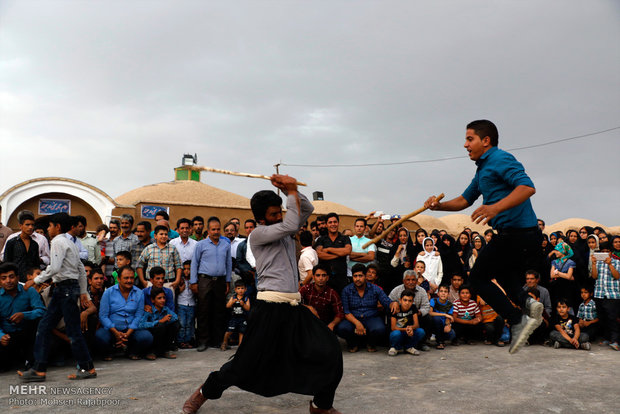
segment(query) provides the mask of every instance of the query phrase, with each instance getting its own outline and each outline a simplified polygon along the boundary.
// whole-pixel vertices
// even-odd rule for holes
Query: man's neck
[[[144,246],[146,246],[150,244],[150,239],[148,238],[139,242]]]
[[[315,282],[314,286],[314,290],[315,290],[320,293],[321,293],[325,290],[325,286],[318,286]]]
[[[23,240],[29,240],[31,236],[26,234],[26,233],[22,231],[19,237]]]
[[[360,239],[364,237],[364,234],[358,234],[360,235],[356,234],[356,236],[359,240]]]
[[[365,291],[367,284],[368,283],[364,283],[364,284],[360,286],[356,286],[356,289],[358,293],[362,296]]]
[[[16,286],[13,290],[5,290],[5,293],[9,294],[10,296],[14,297],[16,296],[18,292],[17,285]]]
[[[128,238],[130,237],[132,233],[130,232],[128,233],[123,233],[121,234],[123,238]]]
[[[181,241],[183,244],[187,244],[188,240],[189,240],[189,236],[184,237],[182,236],[179,237]]]
[[[209,238],[212,242],[212,243],[217,245],[219,242],[219,238],[216,240],[209,236]]]
[[[339,234],[339,232],[335,232],[335,233],[328,232],[328,234],[329,238],[333,240],[337,238]]]

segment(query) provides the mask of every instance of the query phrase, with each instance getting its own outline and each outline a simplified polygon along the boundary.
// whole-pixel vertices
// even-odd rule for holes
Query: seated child
[[[545,309],[543,312],[543,319],[542,323],[538,326],[530,336],[528,342],[531,344],[543,344],[547,339],[549,335],[550,323],[550,316]],[[537,287],[530,287],[526,289],[528,295],[537,301],[541,303],[540,292]]]
[[[500,340],[503,331],[504,321],[494,310],[491,306],[486,303],[480,296],[477,297],[477,303],[480,309],[482,316],[482,325],[484,333],[484,343],[487,345],[494,344],[500,347],[506,346],[504,342]]]
[[[224,338],[221,346],[221,350],[224,351],[228,348],[228,341],[232,333],[236,332],[239,336],[239,344],[241,344],[247,325],[247,313],[250,309],[250,302],[248,297],[246,297],[246,286],[242,280],[237,280],[235,283],[235,293],[229,300],[226,305],[227,308],[232,309],[232,312]]]
[[[132,258],[131,253],[127,251],[119,251],[115,257],[115,265],[116,269],[121,269],[126,266],[131,266]],[[112,275],[113,280],[112,284],[118,284],[118,270],[113,270]],[[137,272],[135,276],[137,280]]]
[[[459,299],[459,290],[461,286],[462,286],[464,281],[462,276],[458,274],[454,274],[451,278],[451,283],[449,289],[449,294],[448,299],[453,303],[457,300]]]
[[[420,260],[415,263],[414,270],[416,274],[417,278],[417,282],[418,286],[422,287],[427,293],[431,290],[431,286],[428,280],[425,279],[423,274],[424,274],[426,266],[425,262],[424,262]]]
[[[429,315],[433,318],[434,333],[437,342],[436,349],[445,349],[445,342],[454,340],[456,335],[452,328],[453,318],[453,304],[448,299],[449,291],[449,287],[445,285],[440,285],[437,291],[438,298],[430,298],[430,310]]]
[[[190,349],[194,347],[191,344],[194,337],[195,319],[195,307],[196,303],[194,295],[190,288],[191,261],[189,260],[183,263],[183,278],[182,278],[178,288],[177,299],[177,310],[180,324],[180,328],[178,336],[179,347],[182,349]]]
[[[172,290],[168,288],[164,287],[165,279],[165,271],[162,267],[156,266],[151,269],[149,273],[152,286],[143,289],[142,291],[144,295],[145,303],[145,311],[149,312],[152,305],[150,294],[153,287],[157,287],[163,289],[166,298],[166,302],[165,304],[171,311],[175,312],[174,300],[174,296]]]
[[[455,331],[457,339],[462,340],[472,345],[474,337],[478,336],[480,332],[482,317],[481,312],[476,302],[471,300],[471,289],[466,285],[464,285],[459,288],[459,299],[454,302],[454,308],[453,313],[454,323],[453,327]]]
[[[408,354],[417,355],[421,353],[414,347],[425,337],[425,331],[419,327],[417,308],[413,302],[414,300],[415,292],[406,288],[401,294],[399,302],[400,304],[400,311],[392,314],[391,319],[390,348],[387,355],[395,356],[404,349]]]
[[[157,356],[162,356],[169,359],[175,359],[177,356],[173,353],[174,343],[179,327],[178,317],[174,312],[165,305],[166,301],[166,296],[162,288],[153,286],[150,292],[150,298],[152,302],[152,306],[149,312],[145,311],[143,316],[139,324],[139,329],[148,329],[154,338],[150,349],[145,357],[147,360],[155,360]]]
[[[570,348],[590,350],[589,338],[587,334],[581,332],[578,320],[576,317],[568,313],[569,308],[567,300],[563,299],[558,300],[556,310],[557,314],[553,317],[551,322],[555,329],[550,332],[550,338],[554,343],[554,348],[566,347]]]
[[[40,268],[36,267],[31,267],[26,271],[27,282],[33,281],[35,277],[36,277],[42,272]],[[48,283],[42,283],[44,284],[37,285],[36,283],[29,287],[34,289],[39,293],[50,285],[49,283]]]
[[[592,299],[593,295],[593,289],[590,287],[585,287],[580,289],[580,295],[583,301],[579,306],[577,316],[579,319],[579,326],[582,332],[588,334],[591,341],[595,337],[598,331],[599,323],[595,301]]]

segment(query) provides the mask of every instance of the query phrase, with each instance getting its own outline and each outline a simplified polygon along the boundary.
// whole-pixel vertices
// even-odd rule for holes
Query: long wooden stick
[[[389,226],[383,233],[369,241],[365,243],[362,247],[363,250],[372,244],[377,242],[387,235],[390,231],[405,221],[421,213],[428,208],[423,207],[419,209],[402,217],[398,220]],[[436,197],[436,201],[439,201],[445,197],[444,193],[442,193]]]
[[[197,171],[205,171],[218,173],[231,175],[244,177],[265,179],[267,180],[271,180],[270,176],[258,174],[236,172],[222,169],[218,169],[209,167],[201,166],[192,166],[191,169]],[[307,183],[297,181],[297,185],[302,186],[307,186]]]

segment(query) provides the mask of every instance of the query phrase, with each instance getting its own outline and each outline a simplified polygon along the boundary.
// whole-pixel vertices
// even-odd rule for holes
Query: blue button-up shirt
[[[377,302],[380,302],[388,310],[392,302],[382,289],[373,283],[366,283],[366,285],[363,297],[360,297],[354,284],[351,283],[344,288],[342,292],[342,301],[343,309],[345,314],[351,314],[358,319],[362,319],[377,316],[378,314]]]
[[[22,330],[24,321],[18,324],[9,322],[9,318],[14,314],[20,312],[24,314],[24,320],[33,320],[42,317],[46,311],[45,307],[38,292],[34,288],[25,290],[21,284],[17,285],[17,294],[13,296],[6,292],[4,288],[0,288],[0,337],[15,332]]]
[[[140,329],[147,329],[152,328],[159,324],[159,320],[165,316],[169,314],[171,315],[171,320],[163,324],[166,325],[174,322],[178,320],[178,316],[171,310],[167,306],[163,306],[162,310],[158,310],[153,306],[151,312],[145,312],[141,320],[139,325]]]
[[[175,311],[174,296],[172,290],[166,287],[163,287],[163,291],[165,295],[166,300],[165,307],[167,307],[174,312]],[[150,296],[152,288],[152,285],[142,290],[144,297],[144,301],[145,305],[150,305],[148,306],[154,307]]]
[[[196,244],[191,265],[191,269],[190,284],[194,284],[198,283],[198,274],[204,274],[215,277],[225,277],[227,282],[231,282],[232,260],[230,245],[230,241],[224,237],[219,238],[218,244],[213,244],[215,243],[208,237]]]
[[[517,186],[522,185],[535,188],[533,182],[525,172],[523,165],[515,159],[513,155],[496,147],[492,147],[483,154],[476,162],[478,167],[474,178],[462,195],[471,206],[481,194],[483,198],[483,205],[489,205],[494,204],[509,195]],[[537,227],[537,218],[533,210],[529,197],[526,201],[512,208],[502,212],[488,222],[494,229],[520,228]]]
[[[144,313],[144,293],[134,285],[126,300],[120,291],[119,285],[114,285],[104,291],[100,304],[99,315],[100,321],[104,328],[109,329],[113,327],[120,331],[128,329],[137,329]]]

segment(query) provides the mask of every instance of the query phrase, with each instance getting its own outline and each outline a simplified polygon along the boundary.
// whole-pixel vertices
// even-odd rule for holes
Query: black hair
[[[155,277],[154,276],[163,274],[165,278],[165,275],[166,273],[163,267],[157,266],[155,266],[149,270],[149,275],[151,279]]]
[[[73,217],[75,217],[75,221],[79,224],[81,223],[85,228],[87,225],[87,220],[84,216],[80,215],[77,215]]]
[[[115,256],[116,257],[120,256],[123,257],[131,262],[132,258],[131,253],[127,251],[120,251],[116,253]]]
[[[599,249],[600,251],[607,250],[612,250],[612,245],[610,241],[605,241],[607,242],[601,242],[599,245]]]
[[[403,298],[405,296],[415,297],[415,292],[413,290],[409,289],[406,289],[402,291],[400,295],[400,298]]]
[[[355,221],[356,224],[358,221],[362,221],[364,224],[365,227],[367,224],[367,220],[364,218],[360,218],[362,217],[358,218]]]
[[[246,285],[243,281],[243,280],[240,279],[235,281],[234,285],[235,289],[236,287],[240,287],[241,286],[246,287]]]
[[[316,273],[317,270],[322,270],[326,272],[328,276],[331,274],[331,270],[329,266],[323,263],[320,263],[313,267],[313,274]]]
[[[187,260],[182,263],[183,266],[187,265],[191,265],[191,260]]]
[[[169,230],[166,226],[162,225],[157,225],[154,230],[154,235],[156,235],[161,231],[165,231],[167,235],[169,231]]]
[[[545,221],[542,219],[539,218],[536,220],[541,222],[544,227],[545,225]]]
[[[316,221],[312,221],[310,224],[310,225],[311,230],[314,226],[315,229],[317,226],[317,221],[315,220]]]
[[[533,294],[535,298],[540,298],[540,291],[538,288],[534,287],[529,287],[531,288],[527,288],[526,292],[529,293]]]
[[[271,190],[263,190],[254,194],[251,199],[250,203],[251,207],[254,217],[257,221],[265,220],[265,216],[266,212],[269,207],[278,207],[282,205],[282,201],[281,197]]]
[[[456,276],[457,276],[464,280],[463,276],[460,274],[456,273],[452,275],[450,279],[451,280]]]
[[[471,286],[468,284],[463,284],[463,285],[459,287],[458,291],[459,293],[463,290],[469,290],[471,294],[472,291]],[[473,297],[473,294],[472,295]]]
[[[530,274],[533,275],[538,281],[540,278],[540,273],[538,271],[531,269],[525,272],[526,275]]]
[[[351,271],[353,275],[354,274],[361,271],[365,275],[367,270],[366,266],[360,263],[357,263],[352,267]]]
[[[490,137],[490,144],[495,147],[498,145],[498,138],[499,136],[497,128],[494,123],[488,120],[478,120],[470,122],[465,129],[472,129],[479,136],[481,140],[486,137]]]
[[[169,214],[164,210],[160,210],[155,213],[155,217],[160,216],[167,221],[169,221]]]
[[[439,287],[438,285],[437,292],[442,288],[446,288],[449,292],[450,289],[450,286],[445,284],[441,284]]]
[[[120,220],[116,219],[111,219],[109,223],[111,226],[111,224],[115,224],[116,226],[120,228]]]
[[[96,264],[88,260],[84,260],[86,261],[83,261],[83,264],[85,268],[86,266],[91,267],[91,269],[97,266],[96,265]]]
[[[141,221],[135,226],[144,226],[146,232],[150,232],[152,228],[152,226],[150,222],[146,221]]]
[[[120,278],[125,270],[130,270],[133,276],[134,275],[135,277],[135,272],[134,268],[129,265],[125,266],[124,266],[117,270],[118,279],[120,282]],[[90,273],[94,273],[94,271]]]
[[[165,296],[165,293],[163,289],[158,287],[152,287],[149,297],[153,300],[160,294],[164,293]]]
[[[556,301],[556,308],[559,305],[564,305],[568,306],[568,302],[567,299],[563,298],[561,298]]]
[[[299,235],[299,240],[302,247],[305,247],[312,246],[313,240],[312,233],[308,231],[302,231]]]
[[[192,222],[192,226],[194,222],[199,222],[203,224],[204,224],[204,218],[201,216],[197,216],[193,217]]]
[[[36,266],[30,266],[26,271],[26,275],[33,275],[36,270],[40,270],[40,268]]]
[[[61,233],[65,233],[71,230],[71,226],[72,222],[71,217],[67,213],[61,212],[63,213],[56,213],[50,216],[48,221],[54,225],[60,225]]]
[[[379,267],[374,263],[370,263],[366,266],[367,270],[370,269],[374,269],[378,274],[379,270]]]
[[[26,220],[29,220],[34,221],[35,219],[34,215],[31,211],[27,210],[23,210],[19,212],[17,216],[19,224],[23,224]]]
[[[103,277],[104,275],[104,274],[103,270],[99,267],[93,267],[90,273],[89,278],[92,278],[96,274],[101,274]],[[120,277],[120,270],[118,274]]]
[[[216,222],[221,224],[221,222],[219,218],[215,216],[212,216],[208,218],[207,222],[207,226],[208,228],[211,222]]]
[[[17,276],[18,272],[18,267],[15,263],[11,262],[5,262],[0,264],[0,274],[9,273],[7,272],[13,271]]]
[[[252,223],[256,228],[257,224],[256,220],[252,219],[247,219],[243,222],[245,223],[243,224]]]
[[[185,218],[182,218],[176,221],[178,222],[176,224],[178,229],[179,228],[181,224],[185,223],[186,224],[191,228],[193,225],[191,221],[189,219]]]
[[[586,290],[592,296],[594,292],[594,290],[592,286],[587,285],[583,285],[579,288]]]
[[[327,216],[325,215],[319,215],[318,217],[317,215],[316,222],[321,221],[325,223],[327,220]]]
[[[326,220],[325,219],[326,223],[330,218],[336,218],[339,223],[339,216],[338,214],[334,212],[330,212],[325,216]]]

